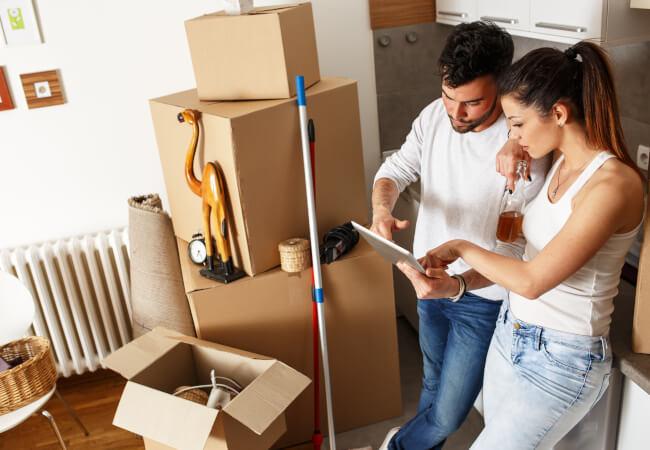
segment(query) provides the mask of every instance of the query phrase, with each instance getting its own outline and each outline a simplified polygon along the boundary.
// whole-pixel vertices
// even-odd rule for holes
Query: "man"
[[[514,188],[513,168],[517,159],[528,158],[514,143],[507,143],[508,127],[499,102],[496,81],[501,72],[512,63],[513,43],[509,34],[492,23],[475,22],[457,26],[449,36],[438,62],[442,80],[442,98],[435,100],[420,113],[400,150],[387,159],[376,174],[372,197],[373,211],[372,229],[390,240],[394,231],[406,228],[409,224],[392,216],[392,210],[401,191],[409,184],[421,180],[421,199],[414,241],[414,255],[420,259],[429,250],[451,239],[467,239],[485,248],[512,254],[514,248],[496,241],[496,230],[500,206],[505,190]],[[440,449],[448,436],[462,424],[481,388],[486,355],[505,290],[498,286],[491,286],[460,260],[445,269],[428,268],[426,276],[410,277],[417,294],[426,293],[427,298],[418,300],[419,336],[423,359],[423,382],[417,415],[398,430],[391,430],[381,448],[407,450]],[[526,190],[526,197],[531,200],[543,184],[548,163],[534,162],[528,176],[530,182]],[[495,158],[499,170],[510,175],[508,181],[495,171]]]

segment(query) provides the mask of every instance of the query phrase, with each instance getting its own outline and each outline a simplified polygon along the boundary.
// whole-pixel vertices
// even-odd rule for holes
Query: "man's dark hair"
[[[454,88],[472,81],[477,78],[486,75],[493,75],[496,81],[500,75],[512,62],[514,50],[514,45],[510,34],[493,23],[477,21],[457,25],[448,37],[444,48],[438,60],[438,68],[444,83],[450,87]]]

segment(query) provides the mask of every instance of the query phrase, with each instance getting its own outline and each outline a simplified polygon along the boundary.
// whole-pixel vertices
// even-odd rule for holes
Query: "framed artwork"
[[[32,0],[0,0],[0,20],[7,45],[37,44],[42,42],[42,40]]]
[[[65,104],[65,99],[63,93],[62,86],[59,78],[59,74],[57,70],[25,74],[20,75],[23,88],[29,109]]]
[[[0,66],[0,111],[9,110],[14,109],[14,105],[12,99],[9,88],[9,85],[5,73],[4,68]]]

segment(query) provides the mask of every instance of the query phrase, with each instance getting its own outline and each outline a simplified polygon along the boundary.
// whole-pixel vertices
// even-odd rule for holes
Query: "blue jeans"
[[[472,450],[517,450],[550,449],[581,420],[596,403],[607,389],[612,359],[607,337],[577,335],[544,328],[515,319],[504,303],[488,353],[483,394],[485,427],[472,446]]]
[[[467,416],[482,386],[485,361],[490,342],[502,302],[490,300],[468,293],[457,302],[453,302],[447,299],[418,300],[419,328],[420,345],[423,358],[423,383],[417,415],[405,424],[393,438],[388,446],[389,450],[419,450],[440,449],[449,435],[458,429]]]

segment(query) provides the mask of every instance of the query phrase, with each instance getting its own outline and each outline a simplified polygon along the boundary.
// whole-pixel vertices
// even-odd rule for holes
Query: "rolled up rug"
[[[182,279],[178,253],[170,217],[162,208],[162,202],[157,194],[132,197],[128,200],[129,208],[130,272],[131,280],[131,297],[133,316],[133,336],[138,337],[157,326],[161,326],[191,336],[196,335]]]

